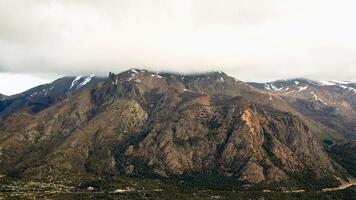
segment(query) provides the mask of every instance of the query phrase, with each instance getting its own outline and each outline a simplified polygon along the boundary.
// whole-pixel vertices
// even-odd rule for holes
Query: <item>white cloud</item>
[[[130,67],[138,67],[159,70],[183,72],[192,72],[214,70],[223,70],[243,80],[264,80],[293,77],[307,77],[317,79],[356,79],[355,56],[356,50],[355,1],[351,0],[264,0],[147,0],[110,0],[106,1],[94,0],[39,0],[35,1],[21,0],[0,0],[0,65],[5,71],[27,73],[48,73],[69,74],[90,73],[105,74],[109,71],[118,72]]]
[[[50,82],[51,82],[49,79],[36,77],[36,76],[20,74],[2,73],[0,73],[0,93],[6,95],[11,95],[19,93],[29,89],[38,85],[43,84]]]

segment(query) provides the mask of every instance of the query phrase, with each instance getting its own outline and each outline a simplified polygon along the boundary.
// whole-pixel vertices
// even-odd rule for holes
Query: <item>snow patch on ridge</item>
[[[298,87],[299,91],[298,89],[298,92],[301,92],[307,89],[308,87],[309,86],[304,86],[302,87]]]
[[[74,79],[71,84],[70,88],[67,90],[76,90],[84,86],[90,82],[95,75],[93,74],[89,76],[84,78],[83,76],[79,76]],[[81,79],[85,78],[84,79],[84,80]]]
[[[69,90],[73,88],[82,77],[83,76],[77,76],[72,82],[70,87]]]
[[[220,77],[217,81],[222,83],[225,82],[224,78],[222,77]]]
[[[151,77],[155,78],[153,77],[160,78],[164,78],[158,74],[151,74]]]

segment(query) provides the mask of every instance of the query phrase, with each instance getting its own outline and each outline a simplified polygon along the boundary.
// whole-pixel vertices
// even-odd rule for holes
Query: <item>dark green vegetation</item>
[[[200,180],[198,176],[191,176],[180,180],[176,179],[161,179],[133,177],[102,178],[94,177],[89,177],[74,179],[66,183],[62,181],[49,183],[28,181],[5,178],[0,179],[0,198],[11,199],[38,199],[45,198],[58,200],[81,199],[157,199],[215,199],[281,199],[347,199],[351,200],[356,198],[356,187],[351,187],[341,191],[329,192],[313,191],[297,192],[299,191],[290,192],[286,190],[270,191],[259,189],[246,185],[235,185],[234,188],[223,188],[224,184],[230,181],[223,179],[219,181],[211,178]],[[133,190],[120,193],[114,190],[130,188]],[[222,184],[220,188],[215,186]],[[205,181],[205,183],[200,182]]]
[[[335,145],[332,146],[329,151],[330,154],[333,158],[335,160],[343,166],[352,176],[356,177],[356,141],[353,140],[346,143]]]
[[[353,187],[344,191],[340,191],[327,193],[317,192],[293,193],[288,193],[278,192],[268,193],[249,191],[242,192],[222,191],[199,191],[195,192],[186,190],[182,191],[173,190],[166,193],[164,192],[149,193],[144,195],[143,193],[125,194],[119,194],[121,195],[113,194],[66,194],[54,195],[48,196],[54,199],[62,200],[71,199],[135,199],[183,199],[191,200],[189,199],[197,200],[220,199],[238,199],[247,200],[254,199],[277,200],[309,200],[313,199],[318,200],[329,200],[333,199],[336,200],[340,199],[345,200],[354,200],[356,195],[356,187]]]

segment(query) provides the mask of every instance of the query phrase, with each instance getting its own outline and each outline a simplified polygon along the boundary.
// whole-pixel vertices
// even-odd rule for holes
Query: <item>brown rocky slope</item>
[[[107,80],[97,85],[95,89],[89,89],[73,95],[59,103],[36,114],[17,112],[3,121],[0,126],[0,174],[24,177],[47,178],[60,178],[66,176],[92,174],[102,175],[152,173],[165,177],[174,176],[182,176],[188,173],[201,173],[207,175],[217,173],[222,176],[233,177],[237,180],[252,183],[267,183],[305,179],[304,175],[308,174],[309,178],[318,181],[329,180],[331,184],[337,181],[336,177],[344,177],[347,173],[333,161],[332,161],[314,137],[313,131],[297,116],[250,100],[250,96],[262,95],[245,84],[219,72],[200,75],[187,76],[170,74],[157,74],[141,70],[130,70],[117,75],[111,74]]]

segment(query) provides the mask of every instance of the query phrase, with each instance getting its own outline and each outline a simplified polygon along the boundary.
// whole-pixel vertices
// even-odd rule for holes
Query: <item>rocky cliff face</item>
[[[237,176],[241,180],[257,183],[264,181],[272,182],[289,179],[287,174],[299,173],[315,167],[310,163],[318,163],[317,169],[313,169],[317,177],[322,177],[322,171],[332,174],[335,171],[325,153],[309,133],[307,128],[300,120],[287,114],[274,111],[267,112],[261,107],[244,103],[236,99],[232,99],[226,104],[217,102],[213,105],[200,104],[201,102],[193,103],[194,109],[186,110],[186,105],[175,107],[175,111],[163,119],[154,122],[144,139],[137,144],[130,144],[123,154],[129,159],[126,165],[130,166],[130,159],[134,157],[143,160],[153,167],[153,170],[164,176],[171,174],[181,174],[192,171],[197,172],[215,170],[226,176]],[[269,112],[274,112],[272,116]]]
[[[109,78],[99,84],[93,89],[88,89],[71,95],[64,100],[38,113],[17,112],[4,120],[0,126],[0,173],[17,176],[44,178],[56,178],[78,174],[92,174],[107,175],[119,173],[132,174],[153,173],[163,177],[180,176],[189,173],[202,173],[208,175],[214,173],[250,183],[268,183],[294,180],[306,173],[316,180],[330,179],[336,181],[336,177],[342,177],[346,174],[343,169],[331,160],[314,137],[313,132],[300,118],[288,112],[284,112],[257,101],[251,101],[251,97],[266,96],[243,83],[220,72],[189,76],[169,74],[157,74],[141,70],[130,70],[117,75],[110,74]]]

